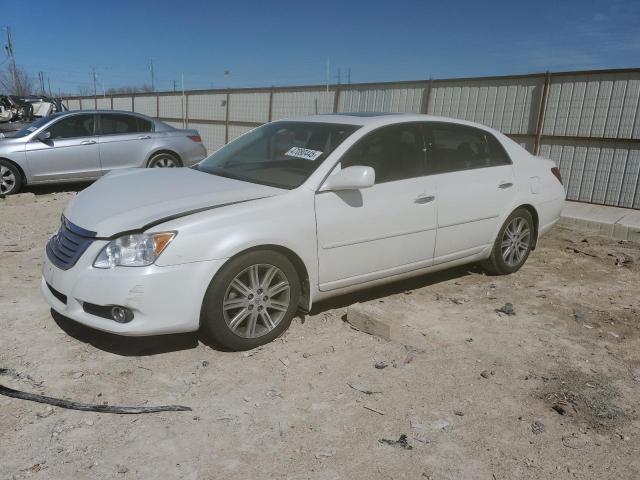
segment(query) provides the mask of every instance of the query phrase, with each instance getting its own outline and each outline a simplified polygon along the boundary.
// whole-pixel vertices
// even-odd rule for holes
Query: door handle
[[[145,136],[139,136],[138,139],[141,140],[149,139],[152,137],[148,135],[143,135]]]
[[[501,189],[507,189],[512,187],[513,185],[513,183],[511,182],[501,182],[498,187]]]
[[[96,144],[96,141],[94,140],[85,140],[81,142],[81,145],[89,145]]]
[[[420,204],[424,204],[429,203],[435,200],[435,196],[433,195],[419,195],[414,201],[414,203]]]

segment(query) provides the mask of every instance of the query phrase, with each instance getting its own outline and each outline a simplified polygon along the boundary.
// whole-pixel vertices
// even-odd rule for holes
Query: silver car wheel
[[[152,160],[150,167],[155,168],[174,168],[179,167],[174,157],[170,155],[160,155]]]
[[[519,265],[524,259],[530,249],[531,239],[531,233],[527,220],[521,217],[517,217],[512,219],[504,231],[501,246],[502,257],[505,263],[511,267]]]
[[[226,324],[233,333],[244,338],[256,338],[268,334],[281,322],[289,308],[291,299],[291,290],[288,279],[280,269],[272,265],[266,264],[256,264],[247,268],[234,277],[226,291],[223,302],[223,314]]]
[[[12,191],[15,187],[16,183],[16,179],[14,173],[8,168],[4,166],[0,166],[0,194],[6,194]]]

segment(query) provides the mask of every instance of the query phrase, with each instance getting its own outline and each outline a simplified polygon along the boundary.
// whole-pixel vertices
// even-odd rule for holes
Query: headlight
[[[162,252],[175,236],[177,232],[159,232],[161,233],[138,234],[126,235],[112,241],[105,246],[95,260],[93,266],[97,268],[112,268],[118,266],[148,266],[155,262]]]

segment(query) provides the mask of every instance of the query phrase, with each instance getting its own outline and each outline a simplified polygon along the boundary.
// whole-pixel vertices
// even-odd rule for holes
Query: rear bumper
[[[534,205],[538,211],[539,219],[538,237],[540,237],[547,233],[559,221],[562,209],[564,205],[565,201],[564,197],[560,197],[552,200]]]
[[[192,166],[198,163],[207,157],[207,153],[206,149],[203,144],[199,143],[192,142],[193,146],[187,151],[182,152],[182,158],[183,166],[188,167]]]
[[[199,262],[163,267],[152,265],[148,267],[118,267],[111,269],[99,269],[86,265],[77,265],[66,271],[59,269],[46,258],[43,267],[43,275],[41,286],[43,296],[52,309],[64,316],[95,329],[122,335],[139,336],[195,331],[199,328],[200,312],[206,290],[211,280],[224,261],[220,260]],[[86,312],[82,306],[85,302],[101,306],[123,306],[133,311],[135,317],[128,323],[121,323]],[[86,252],[84,260],[95,258]],[[55,288],[55,294],[48,286]]]

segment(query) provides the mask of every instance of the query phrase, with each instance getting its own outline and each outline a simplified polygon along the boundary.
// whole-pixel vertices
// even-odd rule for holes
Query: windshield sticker
[[[36,127],[30,126],[32,127],[28,127],[27,130],[27,131],[32,132],[36,130],[38,128]]]
[[[284,154],[291,157],[293,157],[314,161],[324,153],[321,151],[313,150],[300,147],[293,147]]]

